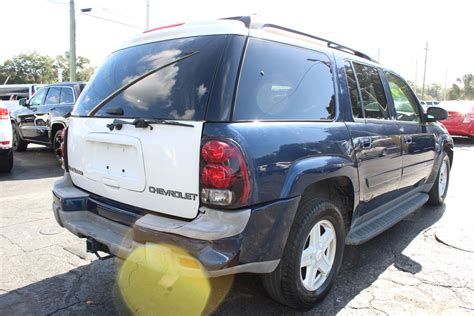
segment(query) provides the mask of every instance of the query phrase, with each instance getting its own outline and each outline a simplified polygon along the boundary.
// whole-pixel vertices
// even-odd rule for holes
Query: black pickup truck
[[[22,108],[16,111],[11,114],[13,131],[13,147],[15,151],[20,152],[25,151],[29,143],[40,144],[52,147],[58,160],[61,160],[60,146],[61,142],[61,133],[63,128],[67,126],[67,117],[71,111],[77,99],[87,83],[81,82],[65,82],[47,85],[38,90],[34,96],[30,99],[20,99],[20,104]]]

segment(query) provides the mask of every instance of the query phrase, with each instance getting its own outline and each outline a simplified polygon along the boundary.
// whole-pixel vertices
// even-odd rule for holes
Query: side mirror
[[[22,106],[27,106],[28,103],[26,98],[22,98],[20,99],[19,100],[19,105]]]
[[[448,113],[445,109],[438,107],[431,107],[427,109],[427,113],[425,114],[425,118],[427,122],[433,122],[447,119],[448,117]]]

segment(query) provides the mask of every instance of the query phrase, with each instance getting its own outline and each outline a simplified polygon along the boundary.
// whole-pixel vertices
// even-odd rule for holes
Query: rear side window
[[[212,81],[226,38],[225,34],[215,36],[204,36],[170,40],[135,46],[118,51],[112,54],[96,73],[93,79],[86,87],[79,98],[73,115],[84,116],[88,115],[99,103],[121,87],[143,75],[166,64],[171,63],[191,53],[195,54],[162,69],[132,85],[111,99],[98,112],[94,116],[115,116],[123,110],[123,117],[138,118],[172,119],[189,120],[203,120]]]
[[[45,102],[45,104],[59,104],[61,88],[57,87],[51,87],[53,88],[49,88],[47,96]]]
[[[354,69],[357,77],[362,98],[365,115],[366,118],[373,119],[390,119],[387,103],[387,101],[381,80],[377,69],[373,67],[353,62]]]
[[[354,71],[350,62],[345,60],[345,69],[346,77],[348,84],[350,98],[352,107],[353,117],[356,118],[364,118],[364,115],[361,102]]]
[[[63,104],[70,104],[74,103],[74,97],[72,88],[66,87],[62,88],[61,89],[61,94],[60,103]]]
[[[263,40],[251,39],[248,46],[241,74],[233,119],[238,120],[332,120],[335,116],[334,86],[330,60],[326,55],[310,50]]]

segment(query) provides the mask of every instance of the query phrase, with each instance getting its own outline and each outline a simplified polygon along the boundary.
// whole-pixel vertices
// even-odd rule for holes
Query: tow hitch
[[[102,256],[97,252],[102,252],[109,253],[108,247],[101,243],[100,243],[93,239],[87,239],[86,242],[86,250],[87,252],[95,254],[99,260],[106,260],[111,258],[115,256],[110,254],[106,256]]]

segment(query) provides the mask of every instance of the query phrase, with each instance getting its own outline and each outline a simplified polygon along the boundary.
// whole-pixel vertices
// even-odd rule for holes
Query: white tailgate
[[[68,135],[68,161],[73,182],[78,187],[106,198],[126,204],[153,211],[186,218],[193,218],[197,215],[199,204],[199,168],[201,136],[203,123],[199,122],[188,121],[182,122],[195,126],[190,127],[153,124],[153,131],[148,128],[136,128],[131,125],[123,125],[122,129],[110,131],[106,126],[114,119],[102,118],[83,118],[71,117]]]

